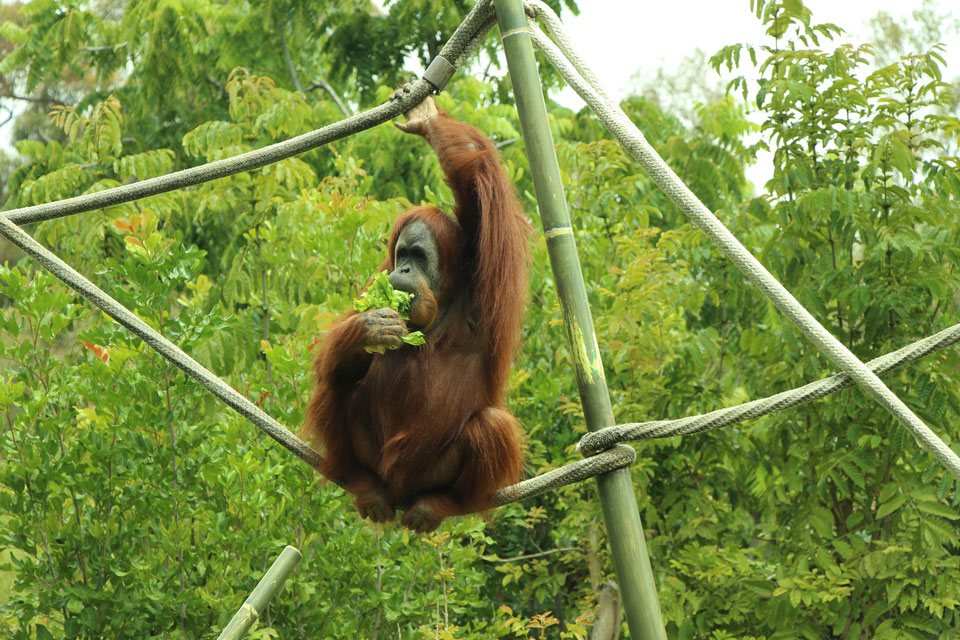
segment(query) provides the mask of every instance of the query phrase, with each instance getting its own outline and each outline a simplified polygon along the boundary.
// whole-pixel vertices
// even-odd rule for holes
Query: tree
[[[455,519],[426,539],[362,524],[343,495],[211,399],[143,345],[26,261],[0,270],[3,427],[0,436],[0,584],[14,584],[0,606],[0,634],[15,638],[209,636],[226,621],[270,559],[287,542],[303,550],[303,562],[256,631],[260,637],[582,637],[611,568],[592,484],[584,482],[480,518]],[[713,63],[750,69],[732,86],[760,110],[762,143],[774,153],[774,177],[758,195],[743,173],[752,156],[746,105],[733,94],[707,103],[684,121],[646,98],[630,98],[623,106],[669,163],[796,295],[861,357],[870,358],[957,321],[960,163],[947,141],[960,124],[943,106],[952,99],[935,49],[876,65],[868,49],[842,43],[838,27],[815,24],[801,3],[756,2],[770,39],[764,46],[724,48]],[[836,397],[715,433],[638,445],[639,460],[633,469],[669,635],[678,638],[947,638],[957,624],[957,484],[874,404],[852,389]],[[422,34],[403,45],[404,55],[424,55],[459,18],[437,11],[441,4],[403,0],[358,16],[334,3],[162,3],[34,3],[21,10],[15,50],[1,64],[19,90],[41,77],[62,97],[55,77],[85,78],[92,86],[53,112],[44,138],[37,129],[17,144],[22,164],[11,173],[7,208],[79,194],[237,153],[340,119],[343,109],[316,81],[330,82],[348,110],[387,98],[395,72],[393,52],[336,59],[363,28]],[[36,236],[287,426],[298,426],[310,385],[307,365],[319,333],[355,296],[382,257],[381,239],[392,218],[412,201],[452,205],[438,170],[407,137],[386,125],[270,167],[180,192],[35,226]],[[717,253],[589,115],[550,104],[550,114],[617,416],[622,421],[693,414],[776,392],[833,372],[827,362]],[[570,461],[584,426],[542,238],[537,240],[524,349],[512,373],[511,408],[526,426],[530,475]],[[513,106],[499,73],[459,75],[439,100],[499,143],[529,216],[537,215]],[[895,391],[946,437],[958,438],[960,357],[948,350],[888,378]]]

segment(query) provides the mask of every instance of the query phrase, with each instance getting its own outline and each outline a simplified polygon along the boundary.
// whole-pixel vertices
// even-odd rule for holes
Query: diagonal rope
[[[8,220],[0,217],[0,233],[65,284],[76,291],[144,341],[148,345],[219,399],[299,458],[316,469],[322,456],[257,406],[199,363],[138,317],[36,241],[31,236]],[[498,490],[492,498],[492,504],[498,506],[526,499],[565,485],[577,482],[593,476],[629,466],[635,461],[636,455],[632,448],[622,445],[601,452],[596,455],[570,463],[541,475]]]
[[[543,0],[525,0],[524,4],[527,14],[531,17],[537,18],[543,25],[553,41],[580,74],[601,97],[608,101],[613,101],[591,68],[585,62],[583,58],[565,32],[561,19]]]
[[[653,180],[771,302],[801,330],[813,344],[859,386],[889,411],[951,472],[960,478],[960,457],[951,449],[868,368],[813,317],[765,268],[697,197],[661,158],[634,124],[619,107],[603,97],[564,57],[559,48],[534,25],[528,31],[536,45],[570,86],[574,88],[623,146],[643,167]]]
[[[255,150],[195,167],[105,190],[48,203],[12,209],[0,215],[17,224],[33,223],[111,206],[195,185],[259,168],[297,155],[396,118],[416,105],[433,92],[433,85],[421,78],[410,83],[401,91],[395,92],[387,102],[316,130]],[[492,5],[486,0],[481,0],[468,15],[440,51],[440,55],[457,67],[461,64],[487,34],[494,21]]]
[[[677,419],[621,424],[584,435],[577,447],[587,454],[605,449],[625,440],[645,440],[693,434],[718,429],[822,398],[837,391],[854,386],[854,382],[846,373],[839,373],[824,379],[764,398],[717,410],[704,414]],[[917,341],[900,349],[881,356],[865,363],[871,370],[879,374],[916,361],[932,353],[949,347],[960,341],[960,324],[956,324],[933,335]]]
[[[182,370],[223,402],[232,408],[302,460],[315,467],[320,463],[320,455],[258,407],[196,361],[125,307],[111,297],[35,240],[30,235],[7,219],[0,217],[0,234],[22,250],[52,274],[84,297],[140,338],[163,357]]]
[[[388,121],[413,107],[432,92],[432,88],[425,80],[419,79],[411,83],[411,91],[404,94],[395,94],[386,102],[371,109],[305,134],[252,151],[202,165],[96,192],[47,203],[13,209],[0,215],[17,224],[34,223],[116,205],[176,190],[263,167],[305,152]]]
[[[148,345],[219,399],[306,463],[316,468],[322,457],[314,450],[248,399],[201,365],[174,344],[55,255],[10,221],[0,217],[0,233],[51,273],[140,338]],[[630,446],[620,445],[593,456],[570,463],[541,475],[498,490],[492,498],[492,504],[499,506],[532,497],[562,486],[630,465],[635,461],[636,455]]]

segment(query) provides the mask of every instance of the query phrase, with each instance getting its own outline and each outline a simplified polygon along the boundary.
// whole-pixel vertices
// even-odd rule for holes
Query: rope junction
[[[658,154],[618,105],[605,96],[594,75],[576,54],[573,46],[560,30],[555,14],[538,0],[527,0],[528,9],[537,15],[553,15],[546,21],[562,44],[559,48],[536,25],[528,30],[534,43],[568,83],[592,109],[629,154],[637,160],[653,180],[741,271],[826,356],[866,392],[880,403],[910,431],[947,468],[960,479],[960,457],[951,449],[862,362],[812,316],[695,195]],[[564,51],[572,53],[565,58]]]
[[[882,383],[876,375],[960,342],[960,323],[865,364],[860,361],[813,318],[693,194],[659,156],[635,126],[609,97],[568,39],[556,14],[540,0],[526,0],[527,14],[542,21],[553,41],[534,25],[527,30],[534,43],[628,151],[675,202],[821,351],[839,366],[843,373],[762,399],[700,415],[672,420],[617,425],[585,435],[578,446],[588,457],[495,492],[492,503],[502,505],[631,465],[637,457],[633,449],[618,442],[685,435],[716,429],[817,399],[856,383],[885,406],[949,469],[960,477],[960,458]],[[263,167],[386,122],[413,108],[434,90],[440,91],[456,70],[482,42],[495,21],[491,0],[479,0],[442,49],[423,77],[403,87],[381,105],[300,136],[239,155],[119,187],[44,204],[19,208],[0,214],[0,234],[24,251],[61,281],[100,308],[217,397],[302,460],[316,468],[321,456],[295,435],[39,243],[17,225],[47,220],[128,202]]]
[[[588,455],[593,452],[605,450],[616,443],[628,440],[647,440],[693,434],[717,429],[779,411],[824,397],[837,391],[854,386],[855,382],[845,372],[764,398],[698,415],[677,419],[623,424],[584,435],[577,448]],[[884,373],[900,366],[911,363],[934,352],[956,344],[960,339],[960,324],[956,324],[938,333],[865,363],[876,374]]]

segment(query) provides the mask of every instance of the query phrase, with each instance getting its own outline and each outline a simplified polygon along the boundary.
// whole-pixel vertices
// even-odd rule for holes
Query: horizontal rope
[[[718,429],[822,398],[837,391],[854,386],[854,381],[845,373],[839,373],[824,379],[764,398],[698,415],[676,419],[622,424],[584,435],[577,448],[587,454],[604,450],[617,443],[629,440],[644,440],[686,435]],[[880,374],[916,361],[934,352],[950,347],[960,341],[960,324],[956,324],[933,335],[922,339],[902,348],[869,361],[865,364],[875,373]]]
[[[573,462],[551,471],[499,490],[494,494],[492,502],[496,507],[536,496],[557,488],[632,465],[636,459],[636,451],[627,445],[617,445],[590,457]]]
[[[402,91],[394,92],[388,101],[378,106],[305,134],[255,150],[195,167],[105,190],[48,203],[18,208],[0,214],[16,224],[34,223],[116,205],[176,190],[263,167],[308,151],[391,120],[410,110],[433,92],[433,85],[421,78],[406,85]],[[476,45],[483,39],[493,24],[493,10],[488,0],[481,0],[443,47],[439,55],[459,66]]]
[[[630,155],[638,161],[651,178],[674,202],[717,246],[817,348],[912,432],[919,442],[956,476],[960,478],[960,457],[951,449],[863,363],[813,317],[765,268],[679,178],[649,143],[640,131],[618,106],[605,98],[567,62],[559,48],[534,25],[528,30],[535,44],[565,80],[586,102]]]

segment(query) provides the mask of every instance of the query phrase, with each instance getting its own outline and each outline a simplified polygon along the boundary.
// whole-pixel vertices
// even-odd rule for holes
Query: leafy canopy
[[[427,538],[363,524],[344,495],[208,397],[202,389],[27,260],[0,268],[0,405],[0,636],[16,638],[192,638],[216,634],[285,543],[302,549],[303,562],[273,603],[253,637],[584,638],[612,568],[593,485],[586,482],[480,517],[457,518]],[[676,171],[810,310],[863,359],[873,357],[956,322],[960,314],[960,166],[955,91],[936,46],[876,61],[869,46],[850,44],[836,26],[819,24],[799,0],[752,2],[768,39],[724,48],[712,60],[734,76],[730,94],[679,118],[647,98],[627,98],[622,106]],[[670,638],[947,638],[958,628],[958,484],[873,402],[851,391],[715,433],[640,444],[633,475]],[[94,191],[239,153],[335,121],[347,111],[387,98],[403,56],[387,45],[344,56],[342,47],[403,41],[402,55],[441,43],[467,7],[447,2],[396,0],[382,14],[363,3],[303,2],[34,2],[20,7],[2,31],[10,43],[0,70],[15,89],[37,99],[42,120],[23,120],[17,165],[6,167],[6,208]],[[325,327],[357,298],[385,254],[384,238],[393,219],[413,202],[453,207],[437,165],[419,142],[386,126],[275,165],[191,189],[37,225],[34,235],[288,427],[300,424],[311,384],[308,362]],[[686,416],[781,391],[833,372],[830,366],[684,218],[588,113],[575,113],[550,102],[550,117],[617,420]],[[524,342],[511,376],[510,408],[525,426],[530,476],[578,457],[573,446],[585,429],[545,244],[537,237]],[[440,105],[493,137],[530,218],[538,216],[508,84],[495,64],[452,81]],[[954,348],[886,376],[894,391],[953,443],[960,437],[960,357]],[[749,185],[744,170],[763,148],[771,153],[771,181]]]

